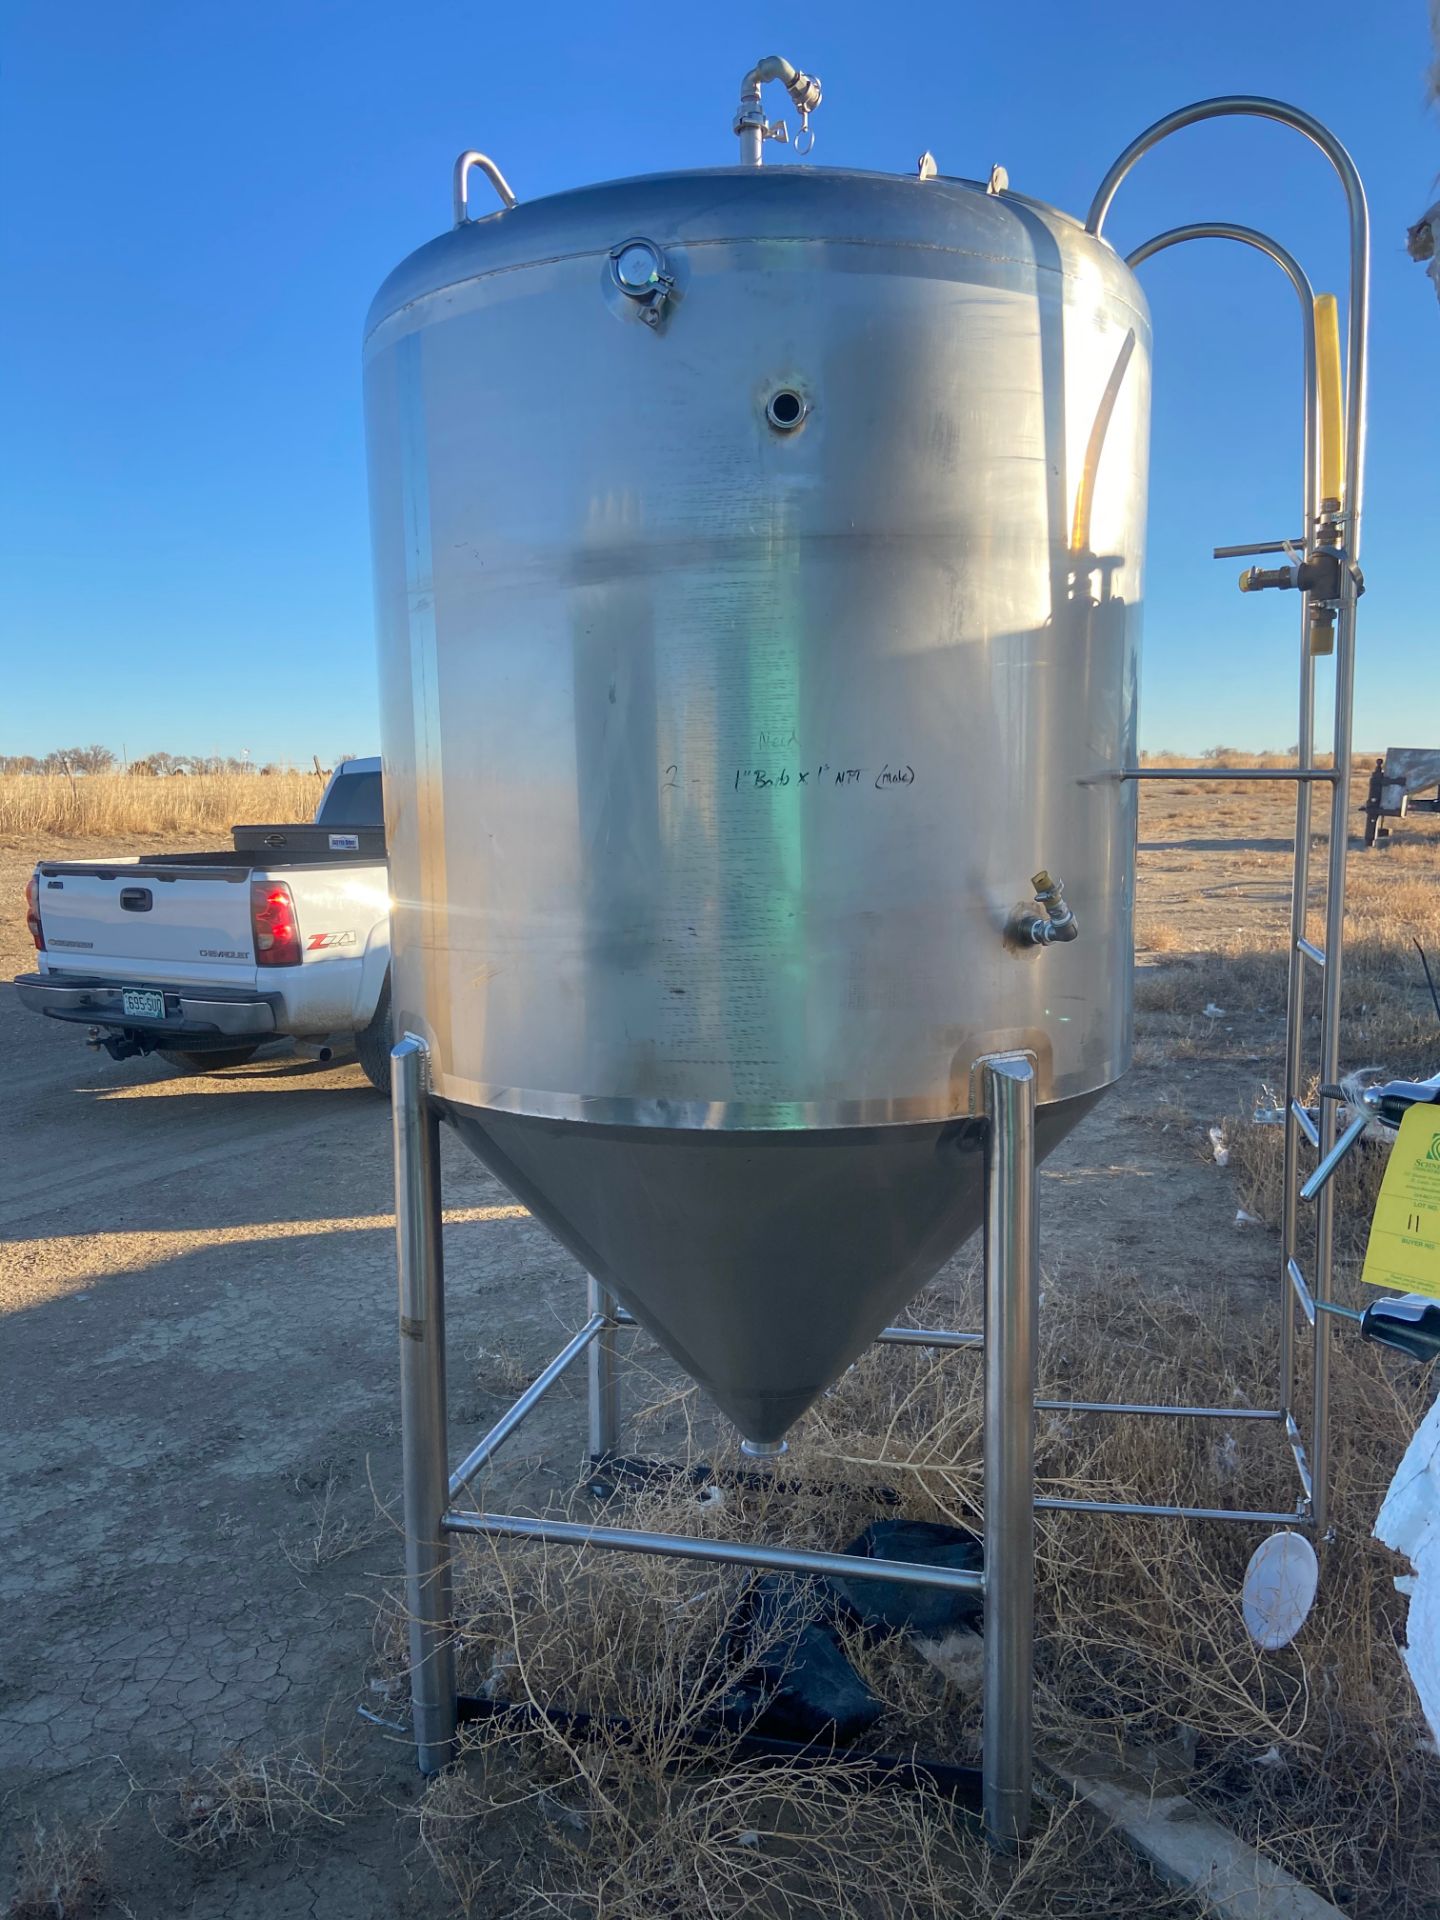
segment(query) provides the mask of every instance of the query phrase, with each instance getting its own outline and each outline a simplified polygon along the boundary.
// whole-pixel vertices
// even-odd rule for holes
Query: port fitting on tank
[[[800,113],[800,132],[795,143],[797,153],[808,153],[813,145],[813,135],[809,126],[809,116],[822,101],[821,81],[800,71],[779,56],[767,56],[755,65],[742,79],[740,99],[732,129],[740,138],[741,165],[762,165],[764,140],[788,141],[788,130],[784,122],[767,122],[762,104],[762,87],[769,82],[781,81]]]
[[[675,276],[670,270],[664,253],[657,243],[638,235],[611,249],[610,271],[613,284],[628,300],[642,322],[653,329],[659,327],[675,289]]]
[[[1052,878],[1048,871],[1042,869],[1032,877],[1036,903],[1045,909],[1043,917],[1021,912],[1015,930],[1022,944],[1043,946],[1074,941],[1079,935],[1078,925],[1065,897],[1063,880]]]

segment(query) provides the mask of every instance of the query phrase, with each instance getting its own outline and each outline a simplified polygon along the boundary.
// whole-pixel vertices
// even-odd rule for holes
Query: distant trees
[[[178,755],[165,751],[156,751],[130,763],[129,770],[133,773],[158,776],[213,774],[248,774],[257,771],[248,755]]]
[[[112,770],[117,765],[117,757],[110,748],[98,745],[54,750],[40,757],[30,754],[0,755],[0,772],[28,774],[38,773],[91,775]]]
[[[89,775],[103,773],[110,770],[116,765],[117,757],[111,749],[103,745],[96,744],[54,750],[44,756],[40,770],[49,773],[83,773]]]
[[[1142,765],[1162,767],[1185,767],[1208,765],[1223,769],[1250,766],[1264,768],[1278,768],[1298,762],[1298,746],[1293,745],[1283,752],[1275,749],[1248,750],[1221,743],[1196,752],[1170,749],[1140,749],[1139,758]],[[1323,761],[1325,756],[1316,754],[1316,763]]]
[[[42,755],[26,754],[0,755],[0,774],[51,774],[75,778],[123,771],[140,776],[168,777],[180,775],[278,775],[294,771],[289,764],[270,761],[258,768],[247,749],[238,754],[178,754],[159,749],[125,762],[108,746],[94,744],[82,747],[58,748]],[[315,761],[316,772],[328,773],[328,769],[321,769],[318,756]]]
[[[253,774],[256,769],[247,749],[240,755],[189,756],[183,763],[191,773],[222,774]]]

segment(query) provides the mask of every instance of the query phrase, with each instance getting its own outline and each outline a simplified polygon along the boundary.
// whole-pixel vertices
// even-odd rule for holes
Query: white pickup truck
[[[49,1017],[87,1026],[90,1042],[118,1059],[152,1052],[186,1072],[211,1073],[246,1063],[266,1040],[290,1035],[318,1059],[354,1048],[371,1083],[388,1093],[390,1064],[389,897],[379,759],[354,759],[336,766],[311,824],[234,827],[232,850],[39,864],[27,886],[27,918],[40,969],[14,980],[22,1004]]]

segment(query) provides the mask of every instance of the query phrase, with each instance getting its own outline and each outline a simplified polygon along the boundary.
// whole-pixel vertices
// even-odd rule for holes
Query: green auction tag
[[[1392,1149],[1372,1221],[1362,1276],[1364,1283],[1440,1298],[1440,1108],[1430,1104],[1414,1106],[1405,1114]]]

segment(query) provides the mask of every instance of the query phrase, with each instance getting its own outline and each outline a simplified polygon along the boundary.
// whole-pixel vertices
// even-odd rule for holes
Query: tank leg
[[[448,1499],[447,1428],[439,1132],[439,1117],[428,1096],[428,1048],[416,1036],[406,1035],[392,1052],[405,1562],[413,1727],[418,1767],[426,1775],[440,1771],[454,1757],[457,1713],[449,1548],[440,1524]]]
[[[987,1151],[984,1268],[984,1528],[985,1580],[983,1702],[983,1797],[986,1835],[997,1849],[1011,1851],[1028,1835],[1031,1813],[1033,1746],[1034,1476],[1034,1405],[1037,1365],[1038,1275],[1036,1223],[1035,1080],[1032,1062],[1021,1054],[984,1061],[986,1109],[990,1125]]]
[[[620,1394],[616,1346],[617,1334],[613,1328],[600,1333],[590,1344],[587,1355],[589,1451],[592,1462],[614,1455],[618,1451],[620,1426]],[[615,1298],[592,1276],[587,1276],[587,1315],[605,1314],[613,1316],[616,1306]]]

